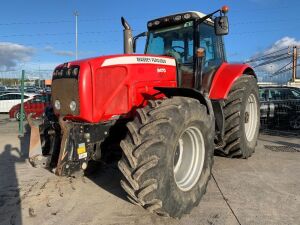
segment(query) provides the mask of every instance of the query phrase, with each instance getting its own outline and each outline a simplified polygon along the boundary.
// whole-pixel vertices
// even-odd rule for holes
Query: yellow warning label
[[[77,147],[77,151],[78,155],[85,153],[86,153],[86,148],[84,142],[83,144],[79,144],[78,149]]]

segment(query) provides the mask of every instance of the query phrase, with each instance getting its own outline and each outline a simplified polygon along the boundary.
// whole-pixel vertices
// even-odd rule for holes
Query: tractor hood
[[[144,55],[112,55],[103,57],[91,58],[62,64],[54,69],[52,87],[52,102],[55,114],[71,120],[91,122],[95,123],[112,119],[127,115],[132,112],[132,109],[146,104],[147,98],[152,98],[157,91],[153,89],[156,87],[174,87],[177,85],[176,80],[176,64],[175,59],[166,56]]]

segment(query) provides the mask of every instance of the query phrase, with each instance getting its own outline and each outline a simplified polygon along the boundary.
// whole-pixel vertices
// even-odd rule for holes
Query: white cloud
[[[269,56],[272,56],[278,54],[286,54],[287,57],[288,55],[287,56],[288,51],[291,55],[292,53],[292,46],[300,46],[300,40],[298,40],[294,38],[286,36],[277,41],[269,47],[262,51],[257,53],[252,57],[249,59],[252,59],[269,54]],[[261,66],[257,67],[257,69],[256,70],[261,72],[262,73],[268,74],[272,74],[277,71],[290,62],[291,62],[292,56],[292,54],[290,58],[275,62],[272,62],[266,65]],[[262,62],[252,63],[253,66],[257,65]],[[280,76],[278,76],[278,80],[279,79],[283,78]],[[284,50],[279,52],[278,53],[279,50]],[[266,74],[265,77],[262,79],[266,78]]]
[[[15,68],[18,63],[22,63],[30,61],[32,56],[34,55],[34,49],[30,47],[14,43],[8,42],[0,42],[0,69],[3,70],[9,70]]]
[[[73,51],[61,50],[58,50],[54,51],[54,54],[61,56],[69,56],[70,57],[75,56],[75,53]]]
[[[273,52],[276,51],[286,48],[291,47],[297,45],[297,46],[300,45],[300,40],[296,40],[295,38],[287,37],[283,37],[283,38],[277,41],[269,48],[262,53],[264,54],[268,54]]]
[[[71,57],[75,56],[75,53],[73,51],[63,50],[58,50],[54,48],[51,46],[47,46],[43,49],[46,51],[54,54],[60,56],[66,56]]]

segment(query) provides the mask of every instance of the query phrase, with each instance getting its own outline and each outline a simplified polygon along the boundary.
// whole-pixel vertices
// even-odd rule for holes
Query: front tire
[[[248,75],[244,75],[237,79],[229,92],[228,97],[225,101],[224,111],[225,121],[225,133],[224,140],[226,144],[224,148],[217,150],[217,154],[228,157],[233,158],[247,158],[251,156],[255,150],[256,145],[259,132],[260,118],[259,98],[257,82],[254,76]]]
[[[213,160],[214,120],[208,115],[206,107],[194,99],[181,97],[175,97],[170,99],[153,101],[146,107],[137,111],[137,116],[133,121],[128,123],[128,134],[121,144],[123,151],[123,156],[118,165],[124,176],[121,182],[122,188],[127,192],[129,200],[134,203],[139,205],[150,211],[161,215],[179,218],[184,214],[189,213],[191,209],[198,205],[206,190],[207,185],[211,175],[211,171]]]

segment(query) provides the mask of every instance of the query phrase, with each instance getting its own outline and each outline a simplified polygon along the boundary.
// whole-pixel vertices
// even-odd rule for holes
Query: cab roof
[[[190,21],[200,19],[206,16],[206,14],[196,11],[189,11],[185,12],[174,14],[167,16],[158,18],[148,21],[147,26],[149,30],[158,28],[163,27],[179,24]],[[212,24],[214,23],[212,19],[208,18],[206,21]]]

